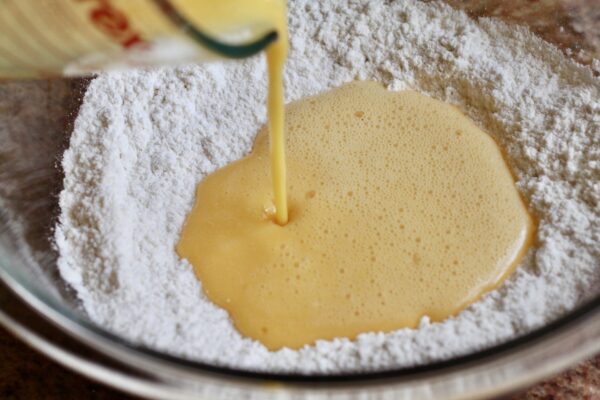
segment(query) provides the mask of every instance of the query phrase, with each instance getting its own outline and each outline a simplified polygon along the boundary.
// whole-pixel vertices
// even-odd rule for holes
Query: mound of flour
[[[389,333],[365,333],[354,341],[343,339],[324,341],[297,351],[285,349],[274,353],[237,333],[226,313],[207,301],[190,265],[173,251],[187,213],[192,208],[196,186],[204,176],[247,153],[260,126],[266,122],[265,63],[261,56],[243,62],[103,74],[90,84],[63,162],[65,174],[64,189],[60,196],[61,214],[56,233],[61,275],[76,291],[86,312],[94,322],[131,340],[170,353],[207,362],[256,370],[318,372],[363,371],[426,363],[481,349],[524,333],[564,314],[600,291],[600,83],[589,69],[569,61],[557,50],[526,31],[494,20],[471,21],[466,15],[441,4],[406,1],[321,1],[297,0],[290,3],[291,52],[285,75],[288,102],[358,79],[379,81],[392,90],[411,88],[456,105],[493,136],[505,150],[521,192],[539,222],[536,244],[516,272],[502,287],[444,323],[430,323],[425,316],[418,330],[404,329]]]

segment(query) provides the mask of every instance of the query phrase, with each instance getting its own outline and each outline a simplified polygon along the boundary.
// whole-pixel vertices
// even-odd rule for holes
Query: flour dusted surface
[[[491,134],[506,151],[520,190],[539,222],[536,247],[531,250],[513,276],[500,288],[448,321],[430,324],[425,317],[417,330],[402,329],[388,334],[367,333],[354,340],[323,341],[298,351],[269,352],[261,344],[239,336],[225,312],[208,302],[189,264],[174,252],[180,230],[193,204],[196,185],[204,176],[247,153],[260,126],[266,122],[266,88],[264,60],[256,58],[242,62],[104,74],[91,83],[76,122],[69,149],[64,155],[65,185],[60,197],[61,217],[56,232],[61,275],[74,288],[91,320],[129,339],[177,355],[206,362],[255,370],[317,372],[364,371],[427,363],[488,347],[547,323],[600,292],[600,81],[587,69],[564,58],[560,52],[521,29],[492,20],[472,21],[465,15],[439,3],[368,1],[290,1],[291,54],[285,71],[288,102],[358,79],[377,80],[393,90],[412,88],[455,104]]]

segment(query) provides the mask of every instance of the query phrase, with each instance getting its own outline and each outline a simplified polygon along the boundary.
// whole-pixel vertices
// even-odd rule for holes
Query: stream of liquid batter
[[[237,329],[244,335],[258,340],[270,349],[298,348],[320,339],[353,338],[363,332],[392,330],[416,326],[423,314],[438,322],[456,313],[502,282],[514,269],[533,237],[534,224],[514,185],[511,174],[496,143],[454,107],[411,91],[391,92],[372,82],[359,82],[291,104],[286,111],[289,183],[289,222],[284,226],[274,223],[272,186],[270,152],[267,128],[259,133],[252,154],[206,177],[198,186],[196,203],[185,225],[176,251],[190,261],[209,299],[228,311]]]
[[[183,15],[206,33],[226,41],[228,32],[234,32],[237,36],[243,26],[247,31],[253,32],[251,36],[259,37],[261,32],[276,31],[278,35],[277,40],[266,51],[269,83],[267,105],[269,121],[271,173],[273,205],[275,212],[273,218],[278,225],[285,225],[288,220],[288,207],[287,203],[284,118],[284,97],[283,76],[284,66],[288,51],[287,9],[285,0],[220,0],[216,2],[212,0],[172,0],[173,4],[183,11]]]

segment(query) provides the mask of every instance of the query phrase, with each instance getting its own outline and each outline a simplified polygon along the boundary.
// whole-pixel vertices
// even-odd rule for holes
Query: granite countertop
[[[600,58],[600,0],[447,0],[452,6],[464,9],[474,17],[493,16],[530,26],[532,30],[545,39],[555,44],[567,55],[584,64],[592,65],[596,74],[600,74],[600,62],[592,60]],[[31,349],[0,327],[0,399],[59,399],[63,400],[78,399],[133,399],[133,397],[118,392],[82,377],[62,367]],[[590,355],[590,359],[556,377],[543,382],[523,392],[507,398],[516,400],[533,399],[600,399],[600,354],[594,357]]]

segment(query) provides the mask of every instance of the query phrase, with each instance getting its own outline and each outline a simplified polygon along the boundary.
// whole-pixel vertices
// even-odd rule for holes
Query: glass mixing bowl
[[[57,79],[36,81],[4,82],[0,84],[0,242],[0,323],[34,347],[75,371],[131,393],[151,398],[261,399],[266,398],[324,399],[343,398],[391,398],[450,399],[500,396],[541,379],[600,351],[600,296],[545,327],[497,346],[461,357],[423,366],[376,373],[336,375],[288,375],[255,373],[188,361],[130,343],[105,331],[91,322],[80,308],[72,291],[59,279],[56,264],[57,253],[49,239],[58,213],[57,195],[60,191],[62,178],[59,162],[68,140],[88,79]],[[451,5],[465,9],[472,17],[495,16],[516,23],[529,25],[534,32],[561,48],[567,55],[598,70],[598,55],[600,51],[600,1],[554,1],[448,0]]]

